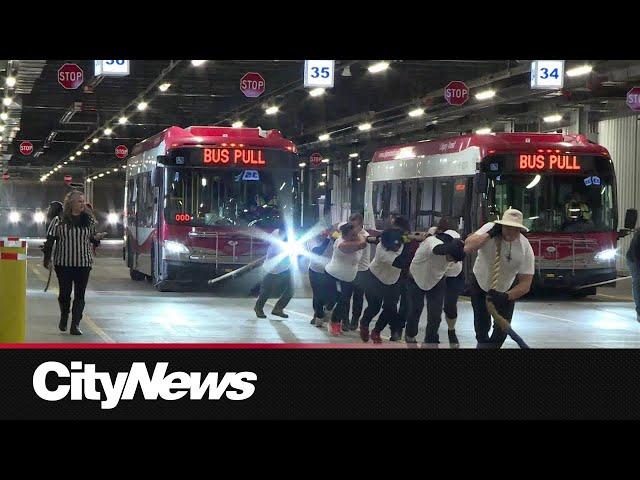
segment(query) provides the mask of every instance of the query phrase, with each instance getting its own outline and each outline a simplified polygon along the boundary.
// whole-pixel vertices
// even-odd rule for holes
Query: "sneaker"
[[[352,317],[350,324],[350,330],[353,331],[358,330],[359,326],[359,319],[353,318]]]
[[[324,319],[322,318],[315,318],[315,326],[319,328],[322,328],[324,325]]]
[[[375,331],[375,327],[371,332],[371,338],[374,344],[375,343],[382,343],[382,338],[381,340],[380,332],[376,330]]]
[[[343,335],[341,328],[341,324],[339,323],[335,323],[330,321],[328,324],[328,328],[330,335],[335,336],[339,336]]]
[[[405,342],[409,344],[417,344],[417,340],[416,340],[415,336],[409,336],[405,335]]]
[[[360,334],[360,338],[361,338],[363,342],[367,343],[370,337],[369,327],[368,326],[360,325],[359,330]]]
[[[263,310],[264,309],[257,306],[255,306],[254,309],[255,312],[257,317],[260,318],[267,318]]]
[[[283,310],[279,310],[273,309],[275,310],[272,310],[271,314],[277,316],[284,318],[289,318],[288,314],[284,313]]]
[[[451,348],[458,348],[459,346],[459,341],[456,334],[455,330],[448,330],[448,335],[449,341]]]
[[[402,337],[402,331],[393,331],[391,332],[390,341],[397,342],[395,341],[400,341]]]
[[[343,321],[341,324],[342,333],[343,332],[349,332],[351,329],[350,325],[348,321]]]
[[[311,325],[316,325],[317,318],[314,314],[314,316],[310,322]]]

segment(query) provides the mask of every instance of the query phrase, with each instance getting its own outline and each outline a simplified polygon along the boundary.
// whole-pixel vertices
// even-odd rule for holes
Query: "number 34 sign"
[[[332,88],[334,85],[334,80],[335,60],[305,60],[304,75],[304,87]]]
[[[548,89],[553,90],[562,88],[564,79],[564,60],[538,60],[532,62],[531,71],[531,89]]]

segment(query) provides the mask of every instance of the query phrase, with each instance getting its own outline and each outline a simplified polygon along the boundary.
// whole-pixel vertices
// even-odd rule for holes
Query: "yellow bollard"
[[[0,343],[17,343],[25,341],[26,316],[27,261],[27,242],[15,237],[0,237]]]

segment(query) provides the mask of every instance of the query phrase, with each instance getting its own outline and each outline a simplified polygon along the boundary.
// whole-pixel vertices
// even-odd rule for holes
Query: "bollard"
[[[26,316],[27,261],[27,242],[16,237],[0,237],[0,343],[17,343],[25,341]]]

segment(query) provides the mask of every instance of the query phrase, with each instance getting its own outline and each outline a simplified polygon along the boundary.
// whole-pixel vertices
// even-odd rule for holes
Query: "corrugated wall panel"
[[[598,143],[602,145],[609,150],[615,167],[617,180],[617,188],[619,228],[623,228],[625,211],[629,208],[639,208],[640,194],[640,131],[639,127],[640,119],[637,115],[605,120],[598,123]],[[628,272],[624,257],[629,245],[632,236],[628,236],[619,242],[618,247],[619,255],[617,261],[617,267],[620,272]]]

